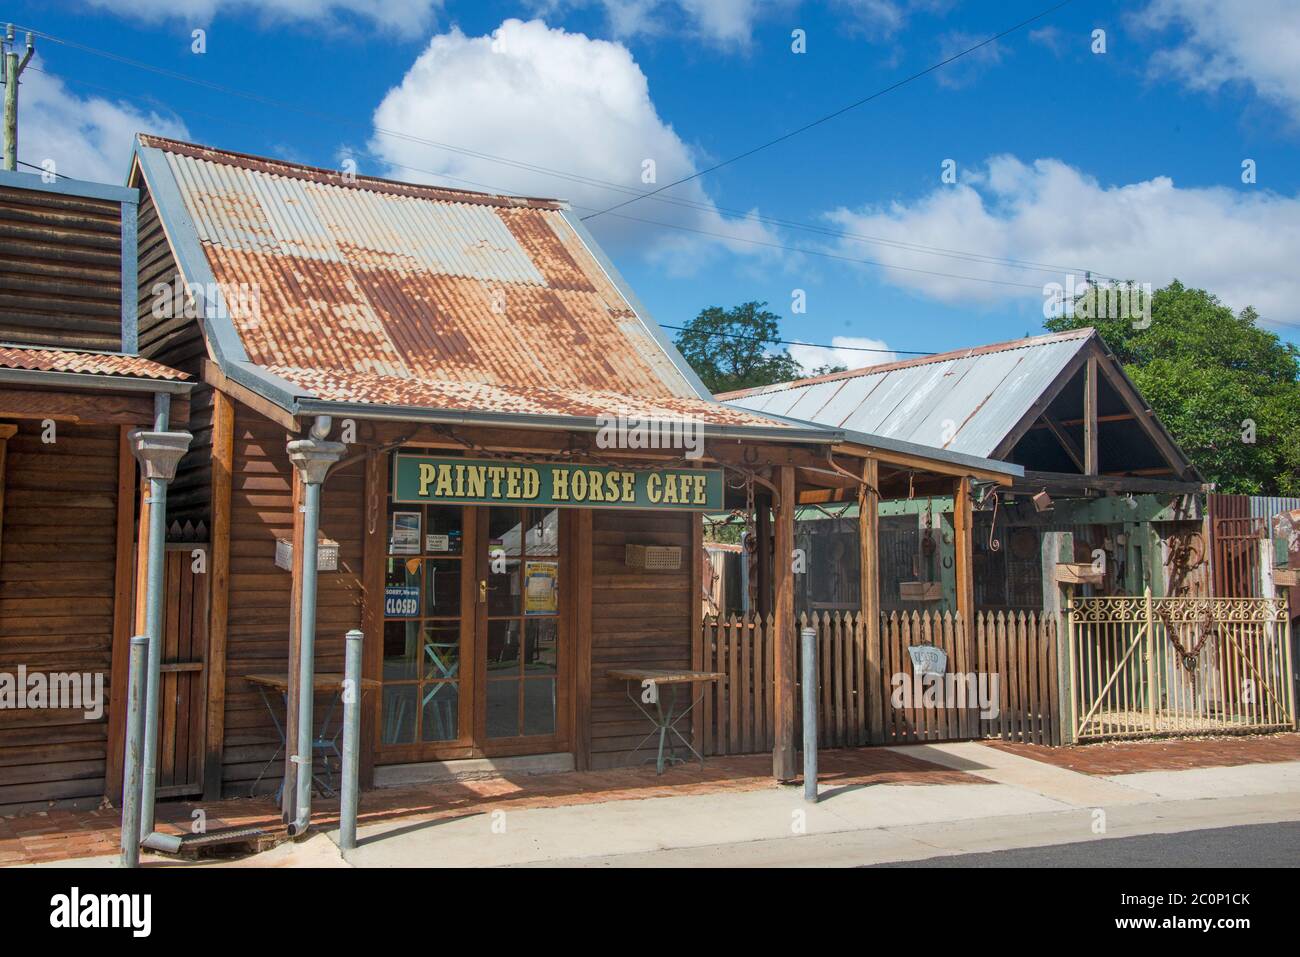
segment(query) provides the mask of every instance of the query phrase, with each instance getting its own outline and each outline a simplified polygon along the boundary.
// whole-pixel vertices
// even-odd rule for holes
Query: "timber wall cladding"
[[[280,745],[279,737],[259,691],[243,677],[255,673],[287,674],[291,597],[291,573],[274,565],[276,537],[292,539],[292,470],[284,447],[290,436],[283,428],[238,404],[235,415],[233,479],[231,497],[230,596],[226,642],[226,702],[223,759],[223,793],[228,796],[244,795]],[[327,477],[322,498],[321,529],[323,536],[340,543],[339,572],[320,572],[318,585],[316,668],[318,672],[342,672],[345,631],[361,627],[363,502],[364,492],[363,470],[359,462]],[[274,792],[284,771],[282,754],[259,784],[259,792]],[[318,730],[330,697],[318,695],[315,712]],[[277,720],[284,721],[283,701],[272,697]]]
[[[607,510],[593,511],[591,695],[591,768],[600,769],[621,766],[632,760],[631,751],[653,728],[627,696],[626,683],[605,677],[608,670],[621,667],[690,668],[693,659],[691,600],[698,600],[691,590],[691,522],[699,519],[697,515]],[[625,564],[625,544],[673,545],[682,548],[682,568],[676,571],[633,569]],[[678,727],[690,740],[690,719]]]
[[[179,273],[155,207],[147,190],[142,187],[138,215],[138,337],[140,354],[144,356],[197,376],[202,359],[206,358],[206,348],[198,322],[172,301],[169,314],[154,315],[158,298],[154,288],[160,283],[174,290],[179,279]]]
[[[209,531],[211,527],[210,507],[211,503],[213,419],[213,390],[207,386],[198,386],[191,395],[189,424],[185,427],[194,435],[188,450],[178,466],[176,477],[169,488],[168,501],[168,526],[170,531],[174,523],[197,525],[202,521]],[[191,536],[182,536],[181,540],[188,540]]]
[[[0,342],[51,345],[72,348],[118,350],[121,345],[121,208],[116,202],[15,188],[0,188]]]
[[[104,716],[88,721],[80,710],[0,710],[0,809],[41,801],[101,798],[105,791],[108,698],[112,644],[119,428],[58,424],[57,443],[43,444],[39,420],[25,420],[8,443],[3,535],[0,541],[0,672],[13,674],[21,663],[31,672],[88,672],[104,675]]]

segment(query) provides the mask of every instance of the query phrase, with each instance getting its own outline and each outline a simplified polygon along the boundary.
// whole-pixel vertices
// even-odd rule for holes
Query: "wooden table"
[[[289,681],[283,674],[256,673],[244,675],[244,679],[257,687],[280,738],[280,747],[260,771],[249,793],[255,793],[257,787],[267,770],[283,753],[287,753],[286,729],[280,721],[267,691],[278,691],[284,704],[287,718]],[[341,761],[341,756],[337,746],[337,740],[342,731],[341,723],[332,736],[328,734],[329,725],[341,695],[345,676],[340,673],[315,673],[313,684],[314,693],[333,692],[319,735],[313,735],[312,750],[326,752],[326,763],[330,751]],[[313,780],[327,796],[334,796],[334,791],[326,780],[316,774],[313,762]],[[361,693],[380,688],[382,683],[375,679],[362,678],[359,683]],[[284,781],[276,791],[275,801],[279,802]]]
[[[682,710],[678,711],[678,691],[681,687],[707,684],[725,679],[725,673],[672,669],[625,668],[606,671],[607,677],[627,682],[627,693],[629,698],[655,727],[633,750],[633,756],[651,738],[658,736],[658,746],[656,764],[658,775],[663,773],[665,763],[685,763],[686,758],[677,756],[673,736],[704,765],[704,758],[678,730],[676,725],[694,709],[708,691],[706,687]],[[672,691],[666,712],[659,690],[659,685],[667,685]],[[643,690],[639,697],[633,694],[633,683]],[[652,714],[644,704],[653,704],[656,708]],[[665,759],[665,743],[670,754]]]

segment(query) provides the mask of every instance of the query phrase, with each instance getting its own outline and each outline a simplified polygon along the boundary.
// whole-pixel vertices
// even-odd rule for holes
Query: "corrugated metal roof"
[[[141,148],[161,151],[185,209],[172,222],[189,220],[213,278],[227,300],[229,316],[249,361],[325,398],[389,405],[394,396],[477,404],[480,411],[566,406],[608,411],[614,401],[633,415],[687,407],[713,421],[792,427],[751,413],[738,414],[700,392],[683,362],[666,348],[571,222],[558,201],[488,195],[358,177],[141,136]],[[230,290],[252,290],[254,308],[236,309]],[[168,201],[165,191],[153,191],[160,207]]]
[[[1092,330],[1079,330],[869,367],[719,396],[729,404],[755,411],[987,458],[1093,335]]]
[[[5,346],[0,348],[0,368],[36,371],[74,373],[111,376],[124,376],[171,381],[183,381],[191,378],[186,374],[137,356],[103,353],[88,353],[62,350]]]

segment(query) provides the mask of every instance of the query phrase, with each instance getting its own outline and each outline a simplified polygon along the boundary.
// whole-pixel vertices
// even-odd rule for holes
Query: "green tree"
[[[675,344],[709,390],[715,394],[787,381],[803,376],[802,366],[783,348],[776,352],[770,348],[779,338],[779,316],[765,309],[767,303],[751,301],[729,309],[713,306],[702,310],[676,337]]]
[[[1300,495],[1300,350],[1257,325],[1258,313],[1248,306],[1237,315],[1206,290],[1186,288],[1176,280],[1153,294],[1149,324],[1125,318],[1060,317],[1044,323],[1051,332],[1090,326],[1096,328],[1155,411],[1206,480],[1217,483],[1221,491],[1247,494]]]

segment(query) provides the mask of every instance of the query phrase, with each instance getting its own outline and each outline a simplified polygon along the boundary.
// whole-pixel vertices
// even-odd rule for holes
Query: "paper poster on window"
[[[399,555],[421,555],[421,513],[417,511],[399,511],[393,513],[390,542],[390,554]]]
[[[546,561],[526,561],[524,571],[524,602],[526,615],[554,614],[558,612],[557,584],[558,574],[558,563]]]

